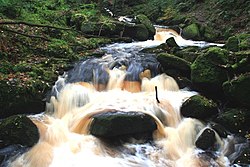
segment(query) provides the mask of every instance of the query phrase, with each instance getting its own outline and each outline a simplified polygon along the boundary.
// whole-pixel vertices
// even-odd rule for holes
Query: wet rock
[[[195,95],[191,97],[184,102],[181,107],[181,114],[185,117],[189,117],[204,120],[206,120],[214,116],[218,113],[217,104],[211,100],[210,100],[203,96],[199,95]]]
[[[249,130],[250,115],[250,111],[248,109],[240,108],[225,108],[214,120],[215,122],[221,125],[226,128],[229,132],[234,133],[242,134],[245,135],[246,131]]]
[[[183,76],[190,77],[190,67],[191,63],[183,59],[178,57],[171,54],[164,53],[160,53],[162,54],[157,55],[157,59],[160,63],[164,70],[164,71],[173,70],[177,71],[177,73],[179,73]]]
[[[140,51],[140,52],[145,53],[152,53],[157,54],[165,52],[170,52],[171,48],[165,43],[164,43],[160,45],[155,47],[149,48],[145,48]]]
[[[211,47],[204,53],[198,56],[191,66],[191,79],[192,83],[196,85],[198,89],[207,95],[220,96],[221,96],[222,92],[222,83],[226,81],[228,79],[227,77],[227,73],[226,69],[222,68],[222,66],[227,64],[228,62],[228,51],[224,49],[222,49],[218,47]]]
[[[215,123],[211,123],[210,126],[213,130],[215,130],[220,137],[225,138],[226,138],[229,133],[227,131],[222,125]]]
[[[168,39],[167,38],[166,42],[169,47],[179,47],[176,42],[174,38],[172,37]]]
[[[230,81],[227,81],[223,83],[223,89],[225,94],[231,102],[232,103],[237,104],[235,105],[240,105],[244,106],[248,108],[250,108],[250,99],[249,97],[250,93],[250,89],[249,85],[250,81],[250,73],[246,73],[246,74],[241,75],[234,79]]]
[[[118,111],[116,112],[110,112],[98,114],[93,117],[94,119],[92,123],[90,128],[90,132],[92,135],[104,138],[113,138],[123,136],[132,136],[138,134],[152,133],[152,132],[157,129],[156,124],[154,121],[150,116],[143,113],[137,112],[122,112]]]
[[[183,37],[187,39],[200,40],[201,36],[199,28],[197,24],[196,23],[192,23],[194,24],[191,24],[183,29]]]
[[[206,150],[213,147],[214,146],[216,142],[215,133],[212,129],[208,128],[207,127],[197,139],[195,142],[196,147],[200,148],[201,149]]]
[[[38,142],[39,136],[38,130],[36,126],[30,119],[23,115],[15,115],[2,120],[1,119],[0,126],[0,138],[1,144],[2,146],[6,146],[15,144],[19,144],[25,146],[33,146],[33,145]]]

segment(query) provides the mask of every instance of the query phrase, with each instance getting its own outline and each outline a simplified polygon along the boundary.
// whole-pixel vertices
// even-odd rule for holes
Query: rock
[[[211,123],[210,126],[212,129],[216,131],[219,136],[223,138],[227,138],[228,134],[229,134],[225,128],[221,125],[216,123]]]
[[[227,81],[223,83],[223,90],[226,96],[231,102],[237,104],[237,105],[241,105],[247,107],[249,110],[250,108],[250,99],[249,97],[250,93],[250,89],[249,85],[250,81],[250,73],[245,73],[230,81]]]
[[[200,49],[199,47],[191,46],[190,47],[186,47],[182,49],[177,51],[175,54],[175,55],[184,59],[187,61],[192,62],[194,62],[197,57],[202,53],[200,53]]]
[[[222,49],[218,47],[211,47],[204,53],[198,56],[191,66],[191,80],[194,85],[196,85],[199,90],[207,95],[220,96],[222,96],[222,84],[228,79],[227,76],[227,72],[224,68],[220,67],[228,63],[228,51],[224,49]]]
[[[147,41],[145,40],[149,39],[149,33],[146,26],[143,24],[139,24],[133,27],[136,29],[134,29],[135,31],[134,38],[140,41]]]
[[[170,47],[165,43],[164,43],[160,45],[155,47],[149,48],[145,48],[140,51],[140,52],[145,53],[152,53],[157,54],[165,52],[170,52]]]
[[[234,55],[234,60],[231,66],[234,70],[235,73],[239,74],[243,73],[250,72],[250,50],[246,50],[248,51],[243,51],[235,52]]]
[[[38,142],[39,136],[38,130],[36,126],[30,119],[23,115],[15,115],[0,121],[0,140],[3,144],[2,145],[6,146],[16,144],[20,144],[24,146],[28,146],[30,147],[34,145],[34,144]]]
[[[196,23],[192,23],[194,24],[191,24],[183,29],[183,37],[187,39],[200,40],[201,38],[200,31],[198,25]]]
[[[240,108],[225,108],[214,120],[215,122],[221,125],[227,129],[229,131],[233,133],[237,133],[245,135],[245,131],[249,130],[250,115],[250,111],[248,109]]]
[[[173,55],[166,53],[162,53],[157,55],[157,59],[160,63],[164,70],[165,71],[170,70],[174,70],[181,74],[182,76],[186,76],[186,77],[190,78],[190,67],[191,63],[183,59]]]
[[[185,101],[182,105],[180,110],[182,115],[185,117],[189,117],[198,119],[202,120],[206,120],[214,116],[218,113],[217,104],[213,102],[214,101],[208,99],[203,96],[199,95],[194,95]]]
[[[250,49],[250,34],[243,34],[245,33],[229,37],[224,47],[231,51],[236,52],[238,51]]]
[[[204,31],[203,36],[205,41],[212,42],[216,40],[219,36],[219,32],[217,32],[214,28],[207,26],[205,28],[204,26]]]
[[[157,129],[156,123],[154,121],[150,116],[143,113],[137,112],[125,112],[118,111],[114,112],[110,112],[98,114],[93,117],[94,119],[90,127],[90,133],[95,136],[105,138],[111,138],[123,136],[130,136],[130,137],[137,134],[141,134],[152,133],[153,131]]]
[[[145,25],[146,29],[147,27],[149,38],[152,39],[153,39],[154,36],[156,31],[155,28],[151,22],[146,15],[142,14],[140,14],[135,17],[136,18],[136,22],[138,22],[138,24],[142,24]]]
[[[167,38],[166,42],[169,47],[179,47],[176,42],[174,38],[172,37],[168,39]]]
[[[197,147],[203,150],[212,149],[212,146],[213,148],[216,142],[215,132],[211,129],[210,128],[206,128],[202,133],[197,139],[195,142],[196,147]]]

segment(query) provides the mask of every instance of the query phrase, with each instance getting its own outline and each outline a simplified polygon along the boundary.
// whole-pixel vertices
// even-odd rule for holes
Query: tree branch
[[[0,27],[1,30],[13,33],[25,36],[31,38],[37,38],[42,39],[46,41],[52,41],[49,39],[41,36],[31,35],[26,34],[16,31],[12,30],[2,27]]]
[[[0,25],[1,25],[5,24],[3,25],[9,24],[7,25],[16,24],[23,24],[29,26],[36,27],[40,27],[51,28],[63,30],[73,30],[70,28],[57,27],[53,26],[40,24],[36,24],[22,21],[0,21]]]

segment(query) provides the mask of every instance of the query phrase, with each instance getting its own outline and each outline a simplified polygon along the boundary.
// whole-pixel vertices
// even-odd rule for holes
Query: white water
[[[64,80],[69,76],[60,77],[54,89],[56,98],[52,96],[50,101],[47,105],[47,112],[36,116],[30,116],[39,129],[40,134],[40,138],[38,143],[26,153],[22,155],[8,165],[12,167],[19,167],[23,166],[28,167],[76,167],[80,166],[125,167],[185,167],[218,166],[229,166],[229,161],[224,155],[227,150],[227,143],[230,138],[222,140],[218,137],[217,142],[219,146],[216,153],[216,158],[205,158],[200,155],[203,151],[196,148],[194,144],[196,139],[206,125],[198,120],[189,118],[182,118],[180,114],[180,106],[186,99],[198,93],[179,89],[173,78],[164,74],[152,75],[152,71],[145,69],[139,73],[141,81],[126,81],[125,78],[128,68],[122,65],[111,69],[106,69],[109,76],[108,84],[104,85],[92,82],[84,82],[68,83]],[[115,110],[127,112],[134,111],[142,112],[152,116],[157,124],[157,129],[154,134],[152,143],[147,143],[133,140],[118,147],[106,144],[99,139],[89,134],[89,126],[92,120],[92,116],[98,113],[112,111]],[[118,59],[127,60],[128,57],[133,56],[134,51],[138,51],[143,48],[156,46],[163,42],[162,40],[156,40],[127,44],[115,44],[102,48],[114,56],[107,55],[97,61],[106,67],[110,67],[113,61]],[[158,96],[160,103],[157,103],[155,96],[155,85],[158,89]],[[59,89],[57,85],[61,85],[64,89]]]

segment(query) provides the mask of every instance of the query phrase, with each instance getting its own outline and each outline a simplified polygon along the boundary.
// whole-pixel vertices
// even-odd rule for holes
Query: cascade
[[[7,165],[13,167],[23,166],[28,167],[44,167],[95,166],[103,166],[116,167],[120,166],[129,167],[179,167],[188,166],[192,167],[209,166],[229,166],[230,162],[226,154],[232,155],[228,151],[230,140],[233,140],[231,136],[225,139],[220,139],[217,134],[217,143],[218,147],[211,157],[205,156],[204,151],[195,147],[195,142],[199,134],[207,125],[199,120],[188,118],[183,118],[180,114],[180,106],[186,99],[198,93],[179,88],[175,80],[170,76],[161,73],[160,66],[153,54],[146,54],[138,52],[144,48],[157,46],[171,37],[175,38],[178,45],[183,46],[193,45],[200,46],[218,45],[202,42],[196,42],[183,39],[179,34],[172,30],[164,29],[159,29],[154,40],[150,40],[142,42],[124,43],[120,43],[112,44],[102,48],[106,53],[102,58],[91,58],[85,61],[81,61],[71,70],[59,77],[52,90],[50,98],[48,99],[46,111],[42,114],[30,116],[32,120],[37,126],[39,130],[40,136],[38,143],[25,153],[19,156]],[[153,140],[149,142],[133,140],[129,142],[125,142],[118,146],[108,145],[100,139],[94,136],[89,133],[89,128],[93,120],[93,116],[100,113],[110,112],[114,110],[128,112],[132,111],[141,112],[151,116],[158,126],[153,135]],[[155,86],[157,86],[158,96],[160,103],[157,102],[155,96]]]

